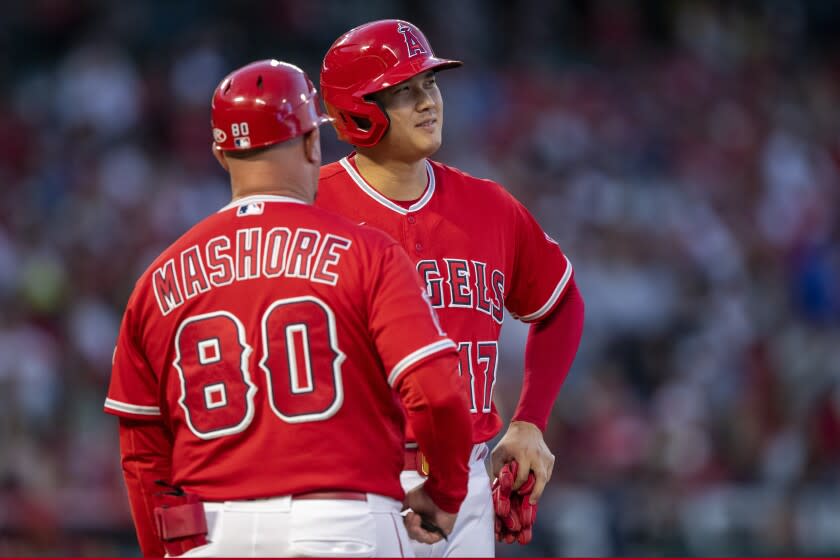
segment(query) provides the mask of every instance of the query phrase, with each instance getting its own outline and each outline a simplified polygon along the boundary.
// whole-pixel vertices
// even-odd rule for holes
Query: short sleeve
[[[561,298],[573,275],[572,265],[559,246],[541,227],[527,209],[520,203],[511,197],[514,207],[514,248],[515,254],[511,288],[506,298],[506,306],[514,318],[527,322],[538,321],[549,314]]]
[[[455,345],[441,329],[436,315],[430,304],[414,267],[405,253],[395,242],[382,249],[382,254],[375,271],[369,317],[369,328],[377,350],[385,367],[388,383],[393,387],[403,373],[431,357],[446,351],[455,351]]]
[[[123,318],[114,354],[111,378],[107,396],[104,407],[105,412],[126,418],[141,419],[156,419],[162,417],[158,397],[158,381],[147,361],[134,334],[135,330],[133,322],[134,315],[130,303]]]

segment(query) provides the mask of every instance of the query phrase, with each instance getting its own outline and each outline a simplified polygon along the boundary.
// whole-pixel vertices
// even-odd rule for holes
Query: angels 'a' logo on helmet
[[[415,35],[411,27],[402,23],[398,23],[398,31],[403,34],[407,46],[409,58],[419,54],[427,54],[426,49]]]

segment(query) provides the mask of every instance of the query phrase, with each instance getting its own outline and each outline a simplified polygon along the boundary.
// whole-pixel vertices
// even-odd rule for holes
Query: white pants
[[[367,501],[339,500],[295,500],[289,496],[258,500],[223,502],[206,502],[204,506],[208,524],[208,544],[188,551],[181,557],[288,557],[299,556],[322,557],[393,557],[414,556],[400,513],[402,505],[397,500],[374,494],[367,494]]]
[[[476,444],[473,449],[470,459],[470,472],[467,496],[460,509],[453,531],[448,540],[429,545],[411,541],[414,553],[417,557],[495,557],[494,513],[491,494],[491,485],[484,461],[489,454],[489,450],[486,444]],[[422,483],[426,479],[419,472],[411,470],[401,472],[401,483],[406,492]]]

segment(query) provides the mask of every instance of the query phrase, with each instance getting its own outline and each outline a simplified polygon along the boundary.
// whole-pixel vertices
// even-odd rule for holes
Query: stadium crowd
[[[541,503],[533,544],[498,547],[501,555],[709,555],[840,554],[840,197],[840,18],[829,2],[768,0],[745,3],[637,0],[482,2],[344,0],[200,2],[34,0],[5,7],[0,26],[0,430],[0,555],[129,555],[137,552],[120,471],[115,420],[101,412],[120,317],[133,283],[154,256],[186,229],[227,202],[227,178],[210,155],[209,97],[226,72],[253,59],[274,57],[298,63],[313,76],[331,40],[348,27],[382,17],[405,17],[423,28],[439,55],[465,60],[467,66],[439,77],[445,104],[444,148],[435,158],[502,183],[525,203],[571,258],[588,309],[582,348],[557,404],[546,437],[557,458],[554,477]],[[516,405],[526,328],[507,317],[496,403],[508,418]],[[325,129],[325,162],[345,154],[333,133]]]

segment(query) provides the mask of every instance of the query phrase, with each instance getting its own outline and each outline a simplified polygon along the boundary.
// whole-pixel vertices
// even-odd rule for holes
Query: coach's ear
[[[320,167],[322,159],[321,153],[320,136],[318,126],[304,135],[303,143],[306,160],[316,166]]]
[[[214,156],[224,170],[229,172],[229,167],[227,163],[225,155],[223,151],[217,143],[213,142],[212,145],[211,150]]]

